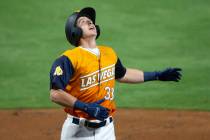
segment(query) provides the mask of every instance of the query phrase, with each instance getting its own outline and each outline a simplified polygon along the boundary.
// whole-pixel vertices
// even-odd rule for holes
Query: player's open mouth
[[[89,30],[95,30],[95,28],[94,27],[90,27]]]

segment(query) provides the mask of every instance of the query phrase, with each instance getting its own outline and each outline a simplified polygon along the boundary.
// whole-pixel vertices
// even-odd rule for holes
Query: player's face
[[[85,17],[80,17],[77,21],[77,26],[81,28],[83,32],[83,37],[92,37],[92,36],[96,37],[97,35],[96,27],[95,26],[91,20],[89,18]]]

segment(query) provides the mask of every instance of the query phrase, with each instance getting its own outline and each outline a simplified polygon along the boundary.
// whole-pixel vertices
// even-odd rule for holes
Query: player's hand
[[[108,117],[109,113],[108,114],[109,109],[106,108],[101,106],[100,104],[105,101],[105,99],[101,99],[103,100],[100,100],[96,102],[87,104],[85,108],[84,107],[84,111],[90,115],[90,116],[102,121]]]
[[[89,116],[97,119],[102,121],[108,117],[109,115],[109,109],[106,108],[100,105],[101,103],[105,101],[105,99],[102,99],[93,103],[84,103],[78,100],[75,103],[74,107],[82,110],[88,114]]]
[[[179,82],[179,79],[180,81],[182,76],[181,73],[182,69],[178,68],[168,68],[162,71],[158,72],[158,80],[165,81],[172,81]]]

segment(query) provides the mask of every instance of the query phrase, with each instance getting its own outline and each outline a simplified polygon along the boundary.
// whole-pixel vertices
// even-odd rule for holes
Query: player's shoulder
[[[76,67],[78,60],[81,56],[81,52],[80,54],[81,49],[78,47],[76,47],[72,49],[69,49],[65,51],[61,54],[61,57],[65,57],[68,58],[68,59],[71,63],[73,66],[74,67]]]
[[[104,51],[108,51],[113,52],[115,53],[114,49],[110,46],[102,45],[97,46],[101,49],[100,50]]]
[[[102,45],[98,45],[99,48],[104,49],[112,49],[112,47],[110,46]]]
[[[69,58],[70,60],[75,61],[82,56],[82,51],[81,47],[76,47],[72,49],[69,49],[64,52],[63,52],[62,56],[63,55]]]
[[[76,55],[77,54],[78,55],[79,50],[80,52],[80,47],[76,47],[72,49],[69,49],[63,52],[63,55],[67,56]]]

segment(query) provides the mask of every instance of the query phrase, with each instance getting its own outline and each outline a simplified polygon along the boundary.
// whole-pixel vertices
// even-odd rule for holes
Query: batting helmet
[[[97,33],[96,40],[99,36],[100,34],[100,29],[98,25],[95,25],[96,13],[94,9],[90,7],[85,7],[87,8],[84,8],[80,11],[79,12],[75,12],[71,15],[68,18],[66,22],[65,29],[66,37],[70,44],[72,44],[72,45],[77,47],[79,44],[80,38],[81,38],[83,34],[82,29],[76,26],[76,22],[79,17],[83,16],[87,17],[92,20],[92,21],[96,28]]]

